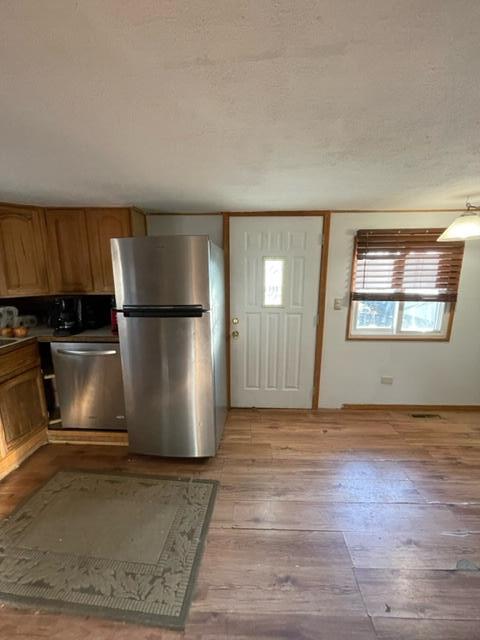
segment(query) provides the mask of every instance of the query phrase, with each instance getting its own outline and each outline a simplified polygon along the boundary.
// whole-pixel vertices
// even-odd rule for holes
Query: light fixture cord
[[[466,210],[469,211],[480,211],[480,206],[478,206],[474,205],[469,202],[469,197],[467,197],[466,204]]]

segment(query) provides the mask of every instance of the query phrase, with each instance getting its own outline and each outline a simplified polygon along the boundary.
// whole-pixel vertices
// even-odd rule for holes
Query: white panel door
[[[323,219],[319,216],[307,217],[248,217],[230,217],[230,263],[231,405],[240,407],[311,408],[313,384],[317,313]]]

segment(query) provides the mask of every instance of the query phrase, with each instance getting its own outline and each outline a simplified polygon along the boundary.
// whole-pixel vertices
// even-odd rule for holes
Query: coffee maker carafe
[[[53,334],[56,336],[68,336],[82,332],[81,313],[81,308],[80,297],[59,297],[54,300],[51,318],[51,325],[54,330]]]

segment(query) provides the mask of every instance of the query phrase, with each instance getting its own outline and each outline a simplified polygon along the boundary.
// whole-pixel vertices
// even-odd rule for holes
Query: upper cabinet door
[[[47,294],[49,290],[47,276],[45,249],[45,225],[43,211],[37,208],[5,205],[0,205],[0,295],[5,296]]]
[[[91,292],[93,288],[93,283],[85,211],[80,209],[46,209],[46,220],[49,256],[51,267],[51,285],[54,293],[76,293]]]
[[[130,209],[120,209],[96,208],[86,210],[87,229],[91,255],[94,291],[114,294],[114,287],[110,241],[111,238],[127,237],[132,235]]]

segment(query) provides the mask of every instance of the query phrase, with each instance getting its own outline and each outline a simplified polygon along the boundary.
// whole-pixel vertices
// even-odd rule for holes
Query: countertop
[[[5,340],[0,337],[0,355],[3,355],[12,351],[19,347],[36,341],[36,338],[32,336],[26,336],[28,337],[9,339],[11,338]]]
[[[113,334],[109,325],[98,329],[89,329],[85,330],[80,333],[69,336],[53,336],[53,329],[45,326],[38,326],[31,329],[28,337],[37,338],[39,342],[107,342],[118,343],[119,339],[117,334]]]
[[[38,326],[31,329],[27,337],[21,338],[11,338],[4,340],[0,339],[0,354],[3,355],[23,345],[37,341],[42,342],[75,342],[79,343],[84,342],[100,342],[119,343],[118,334],[113,334],[109,325],[98,329],[94,329],[86,330],[81,333],[70,336],[59,337],[53,335],[53,329],[43,326]]]

